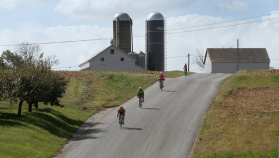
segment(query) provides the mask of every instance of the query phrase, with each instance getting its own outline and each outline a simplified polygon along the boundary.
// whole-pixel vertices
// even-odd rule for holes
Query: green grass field
[[[50,157],[56,154],[63,146],[74,134],[78,129],[89,117],[106,108],[117,106],[135,96],[139,86],[143,87],[144,89],[155,83],[159,72],[93,72],[82,71],[78,72],[56,72],[70,79],[70,82],[64,96],[61,100],[61,104],[65,107],[61,108],[61,107],[39,104],[39,110],[34,109],[32,113],[26,112],[28,111],[28,107],[26,103],[23,104],[22,113],[22,117],[17,117],[18,104],[16,103],[11,104],[6,101],[0,101],[0,158],[37,158]],[[185,75],[182,71],[172,71],[170,72],[163,72],[167,78],[172,78]]]

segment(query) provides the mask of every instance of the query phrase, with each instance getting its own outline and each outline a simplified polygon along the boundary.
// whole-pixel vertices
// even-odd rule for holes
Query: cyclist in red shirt
[[[164,82],[164,77],[163,72],[160,72],[160,75],[158,76],[159,86],[160,88],[160,83],[162,80],[162,86],[164,86],[163,80]]]
[[[117,118],[119,115],[119,122],[122,114],[123,117],[123,119],[122,117],[123,121],[123,125],[124,124],[125,114],[126,111],[125,110],[122,106],[118,109],[117,114]]]
[[[183,66],[185,77],[187,74],[187,64],[185,62],[184,68]]]

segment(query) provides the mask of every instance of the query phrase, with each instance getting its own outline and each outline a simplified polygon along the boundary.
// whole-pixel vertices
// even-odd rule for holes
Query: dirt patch
[[[226,98],[224,104],[224,108],[228,109],[228,111],[232,112],[245,113],[266,112],[272,112],[279,111],[279,88],[250,88],[248,89],[236,90],[232,91],[230,95]]]

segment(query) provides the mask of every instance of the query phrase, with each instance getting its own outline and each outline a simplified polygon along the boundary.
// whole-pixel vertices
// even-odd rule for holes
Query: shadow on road
[[[95,137],[91,135],[94,134],[100,133],[105,131],[98,128],[89,128],[95,126],[101,123],[86,123],[82,126],[83,127],[79,129],[73,138],[70,139],[74,141],[75,141],[87,139],[96,139],[99,137]]]
[[[165,90],[165,92],[179,92],[177,91]]]
[[[121,129],[128,130],[142,130],[142,128],[132,128],[128,127],[124,127]]]
[[[161,110],[158,108],[143,108],[141,109],[153,110]]]

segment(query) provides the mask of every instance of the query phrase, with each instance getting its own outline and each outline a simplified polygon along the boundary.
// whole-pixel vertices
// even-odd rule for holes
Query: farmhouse
[[[207,48],[204,59],[205,73],[235,73],[239,70],[248,69],[269,69],[270,65],[270,60],[266,49],[264,48]]]
[[[99,71],[147,71],[147,70],[137,64],[137,59],[136,59],[131,56],[130,56],[125,52],[119,48],[113,45],[109,46],[86,61],[79,65],[80,69],[80,70]]]

